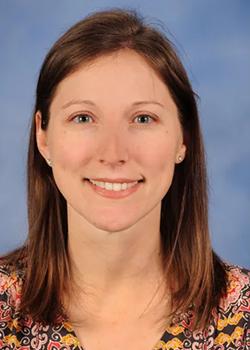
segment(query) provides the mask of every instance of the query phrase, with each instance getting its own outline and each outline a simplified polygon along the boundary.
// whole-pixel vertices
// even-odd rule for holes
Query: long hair
[[[208,322],[213,308],[217,306],[226,286],[226,275],[223,263],[212,250],[209,235],[207,181],[204,149],[197,108],[196,99],[187,75],[173,45],[163,32],[148,24],[144,20],[135,10],[115,9],[93,13],[70,28],[53,46],[48,53],[41,68],[36,91],[36,100],[30,134],[27,169],[28,205],[28,237],[24,246],[7,256],[6,260],[15,264],[22,258],[25,270],[25,275],[20,310],[28,313],[35,319],[50,323],[55,322],[61,307],[63,294],[67,292],[72,281],[70,261],[67,244],[67,215],[66,202],[55,183],[51,169],[39,152],[36,141],[35,113],[40,110],[42,117],[42,129],[47,130],[50,117],[50,106],[59,83],[82,65],[104,55],[123,49],[133,50],[144,58],[166,85],[177,107],[187,150],[185,159],[176,166],[172,184],[162,201],[161,220],[160,228],[162,261],[167,280],[172,287],[172,315],[192,309],[195,316],[195,326],[204,327]]]

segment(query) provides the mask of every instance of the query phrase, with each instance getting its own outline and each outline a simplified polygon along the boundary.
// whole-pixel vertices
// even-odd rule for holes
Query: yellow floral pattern
[[[226,265],[228,277],[228,286],[227,293],[222,299],[218,308],[214,313],[214,317],[210,324],[205,331],[201,331],[197,330],[193,331],[189,328],[193,317],[192,313],[185,314],[182,321],[175,325],[166,327],[165,331],[161,338],[152,350],[186,350],[190,349],[217,350],[250,350],[250,271],[233,265]],[[8,266],[0,266],[0,349],[7,350],[85,350],[81,346],[71,324],[65,318],[58,326],[47,325],[43,325],[34,321],[30,317],[22,318],[21,324],[18,314],[18,306],[20,302],[22,285],[22,275],[9,272]]]

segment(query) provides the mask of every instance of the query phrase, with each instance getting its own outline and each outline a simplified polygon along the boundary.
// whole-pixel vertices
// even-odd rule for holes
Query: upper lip
[[[140,181],[144,180],[142,178],[140,179],[134,179],[136,180],[125,178],[118,178],[114,179],[106,178],[85,178],[89,180],[90,179],[94,181],[102,182],[117,183],[128,183]]]

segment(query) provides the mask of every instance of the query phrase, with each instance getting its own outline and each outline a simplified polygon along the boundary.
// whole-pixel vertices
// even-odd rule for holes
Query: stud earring
[[[182,156],[179,156],[178,158],[178,162],[181,162],[182,160]]]
[[[52,163],[50,159],[46,159],[47,162],[50,167],[52,167]]]

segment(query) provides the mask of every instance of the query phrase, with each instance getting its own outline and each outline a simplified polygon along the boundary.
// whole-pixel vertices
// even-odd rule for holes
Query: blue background
[[[0,214],[1,219],[0,254],[23,243],[27,229],[25,175],[28,129],[34,103],[36,81],[40,67],[46,53],[55,40],[74,23],[93,11],[106,9],[113,6],[137,9],[144,15],[151,24],[158,24],[158,28],[166,30],[171,40],[175,43],[195,90],[200,96],[199,108],[207,155],[208,171],[210,182],[209,188],[210,202],[210,223],[213,246],[217,253],[227,261],[250,268],[250,237],[249,233],[250,221],[250,147],[249,143],[250,119],[250,0],[213,0],[205,1],[195,0],[115,1],[45,0],[41,1],[27,0],[0,0],[0,115],[1,121],[0,144]]]

